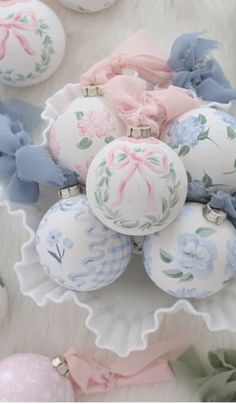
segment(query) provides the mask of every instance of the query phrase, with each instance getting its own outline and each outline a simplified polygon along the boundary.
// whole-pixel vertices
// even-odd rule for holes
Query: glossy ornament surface
[[[75,402],[75,397],[71,381],[67,378],[60,375],[53,367],[49,358],[40,355],[32,354],[16,354],[4,359],[0,363],[0,386],[1,394],[0,401],[7,402]]]
[[[87,179],[87,195],[92,211],[105,225],[118,232],[130,235],[142,235],[154,233],[163,229],[175,219],[184,204],[187,190],[187,177],[183,164],[175,152],[165,144],[154,138],[140,139],[125,137],[116,140],[102,149],[94,158],[89,169]]]
[[[60,64],[63,58],[65,49],[65,35],[63,27],[55,12],[45,4],[38,0],[0,0],[0,22],[1,28],[0,51],[0,82],[6,84],[14,86],[25,86],[38,83],[46,79],[53,74]]]
[[[165,142],[176,151],[182,160],[188,174],[189,182],[195,181],[199,181],[207,188],[211,190],[221,190],[232,193],[236,191],[236,156],[235,152],[236,146],[236,119],[222,110],[212,108],[202,107],[190,111],[179,117],[171,126],[165,135],[161,135],[161,140]]]
[[[117,0],[66,0],[59,0],[63,5],[73,10],[84,13],[91,13],[100,11],[105,9],[113,5]]]
[[[46,273],[56,282],[61,286],[67,288],[80,291],[86,291],[99,289],[110,284],[120,277],[125,270],[130,260],[132,251],[132,243],[129,237],[116,233],[106,227],[98,221],[91,211],[86,197],[82,195],[62,200],[58,202],[50,208],[43,218],[38,228],[36,240],[36,247],[41,264]]]
[[[172,296],[179,298],[193,298],[200,299],[211,295],[223,289],[236,274],[236,232],[233,225],[227,220],[219,225],[208,221],[204,216],[202,210],[204,205],[196,203],[186,203],[181,212],[174,222],[162,232],[146,237],[144,241],[143,253],[145,270],[149,276],[157,286]]]
[[[122,122],[118,117],[112,105],[105,97],[99,96],[95,97],[79,97],[73,101],[68,105],[66,105],[56,119],[51,129],[49,137],[49,144],[50,150],[55,160],[61,165],[77,173],[79,182],[85,184],[88,169],[94,156],[106,145],[122,135],[126,131]]]

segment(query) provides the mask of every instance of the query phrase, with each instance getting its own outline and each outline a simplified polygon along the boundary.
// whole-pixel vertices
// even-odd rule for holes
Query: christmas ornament
[[[195,90],[197,95],[203,100],[216,101],[222,103],[227,103],[235,99],[236,99],[236,90],[232,88],[221,67],[211,54],[211,52],[219,46],[218,41],[202,38],[199,33],[184,33],[177,38],[173,43],[168,61],[168,65],[173,69],[172,83],[177,86],[183,87],[191,90]]]
[[[87,179],[87,195],[92,211],[105,225],[121,233],[137,236],[154,233],[164,228],[173,221],[178,214],[185,201],[187,189],[187,181],[186,172],[178,156],[165,144],[156,138],[166,125],[182,111],[191,108],[199,102],[191,97],[183,90],[173,87],[163,90],[145,91],[145,83],[140,79],[128,77],[116,77],[107,84],[106,88],[107,96],[111,97],[119,115],[129,128],[130,137],[123,137],[104,147],[94,158],[89,169]]]
[[[105,9],[113,5],[117,0],[96,0],[96,2],[93,0],[59,0],[63,5],[73,10],[84,13],[91,13],[100,11]]]
[[[38,83],[46,79],[53,74],[60,64],[64,56],[65,44],[65,35],[63,27],[57,15],[45,4],[38,0],[0,0],[0,24],[1,28],[0,51],[0,82],[14,86],[25,86]]]
[[[154,84],[163,84],[171,77],[164,58],[165,57],[161,57],[152,44],[146,32],[140,31],[131,37],[120,46],[108,57],[95,65],[81,76],[80,82],[81,88],[81,96],[76,98],[71,103],[64,105],[62,109],[54,120],[49,137],[49,146],[54,159],[61,165],[76,172],[78,176],[78,181],[83,184],[86,182],[86,177],[89,166],[93,158],[104,146],[120,136],[124,131],[124,125],[115,112],[111,102],[104,96],[104,90],[103,86],[114,76],[123,73],[124,69],[131,69],[150,82]]]
[[[146,237],[144,241],[143,253],[144,257],[144,264],[146,272],[156,285],[169,294],[178,298],[193,298],[200,299],[211,295],[219,291],[227,285],[236,272],[236,261],[235,257],[236,245],[236,232],[233,226],[226,218],[226,214],[222,211],[212,209],[208,204],[207,206],[197,203],[186,203],[177,219],[166,229],[159,233]]]
[[[71,348],[64,356],[59,355],[51,360],[47,357],[34,354],[16,354],[4,359],[0,363],[0,379],[1,401],[7,402],[11,401],[20,402],[71,402],[78,401],[81,395],[98,392],[104,392],[109,391],[118,386],[126,386],[152,384],[171,381],[174,380],[174,375],[168,363],[168,361],[183,353],[189,345],[192,337],[184,335],[152,344],[145,351],[132,353],[129,357],[116,360],[109,368],[99,363],[93,358],[81,353],[78,348]]]
[[[76,186],[61,190],[61,193],[63,199],[50,208],[43,218],[38,228],[36,240],[36,249],[39,255],[41,264],[46,272],[52,279],[63,287],[80,291],[84,291],[95,290],[108,285],[120,277],[125,270],[130,260],[132,251],[132,243],[131,238],[117,233],[109,229],[99,222],[90,209],[86,196],[79,194],[79,188]]]
[[[169,146],[173,148],[182,160],[188,174],[189,182],[196,181],[200,181],[208,190],[222,190],[226,192],[232,193],[236,191],[236,162],[234,149],[236,145],[236,119],[220,109],[201,107],[187,112],[179,117],[161,137],[162,141],[166,142]]]

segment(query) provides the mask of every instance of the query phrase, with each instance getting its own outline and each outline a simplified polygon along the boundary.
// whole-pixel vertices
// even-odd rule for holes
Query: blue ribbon
[[[199,33],[185,33],[177,38],[174,42],[172,46],[168,63],[170,67],[174,72],[172,83],[176,86],[194,90],[198,96],[205,100],[226,103],[232,100],[236,99],[236,90],[232,88],[229,82],[226,78],[222,69],[215,59],[210,54],[210,52],[219,46],[217,41],[201,38]]]
[[[18,100],[11,100],[0,104],[0,182],[6,186],[7,192],[7,198],[12,201],[22,203],[34,203],[38,201],[39,193],[39,185],[61,187],[73,185],[77,182],[75,173],[58,166],[53,160],[47,150],[41,146],[32,145],[30,138],[25,130],[31,130],[41,122],[40,118],[41,110],[38,108]]]

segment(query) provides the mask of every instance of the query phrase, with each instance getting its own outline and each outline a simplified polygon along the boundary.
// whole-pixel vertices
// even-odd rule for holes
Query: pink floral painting
[[[86,113],[79,121],[77,125],[80,130],[80,134],[85,136],[89,138],[93,138],[98,137],[100,138],[109,136],[112,132],[114,132],[116,128],[111,113],[107,110],[104,109],[103,111],[91,110]]]

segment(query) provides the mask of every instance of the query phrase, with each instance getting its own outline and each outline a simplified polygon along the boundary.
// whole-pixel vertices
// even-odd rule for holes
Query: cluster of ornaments
[[[94,66],[81,77],[81,93],[61,109],[51,125],[49,136],[49,147],[54,160],[77,175],[78,185],[60,191],[62,198],[44,216],[38,229],[36,247],[43,268],[52,279],[63,287],[78,291],[91,291],[109,285],[123,274],[131,260],[134,237],[143,239],[143,262],[147,274],[156,285],[170,295],[179,298],[203,298],[216,293],[229,283],[236,270],[235,252],[236,236],[234,226],[227,220],[226,215],[199,203],[185,203],[189,183],[201,183],[208,189],[235,192],[236,175],[233,143],[236,137],[236,121],[224,111],[207,106],[191,93],[160,82],[160,76],[150,76],[151,90],[146,90],[146,82],[139,78],[120,75],[116,77],[110,68],[117,51],[112,56]],[[139,70],[138,61],[135,69],[146,81],[150,53],[147,52],[146,71]],[[132,67],[132,58],[124,58],[125,62],[120,69]],[[156,84],[164,87],[155,90]],[[82,194],[81,188],[86,189],[86,194]]]

